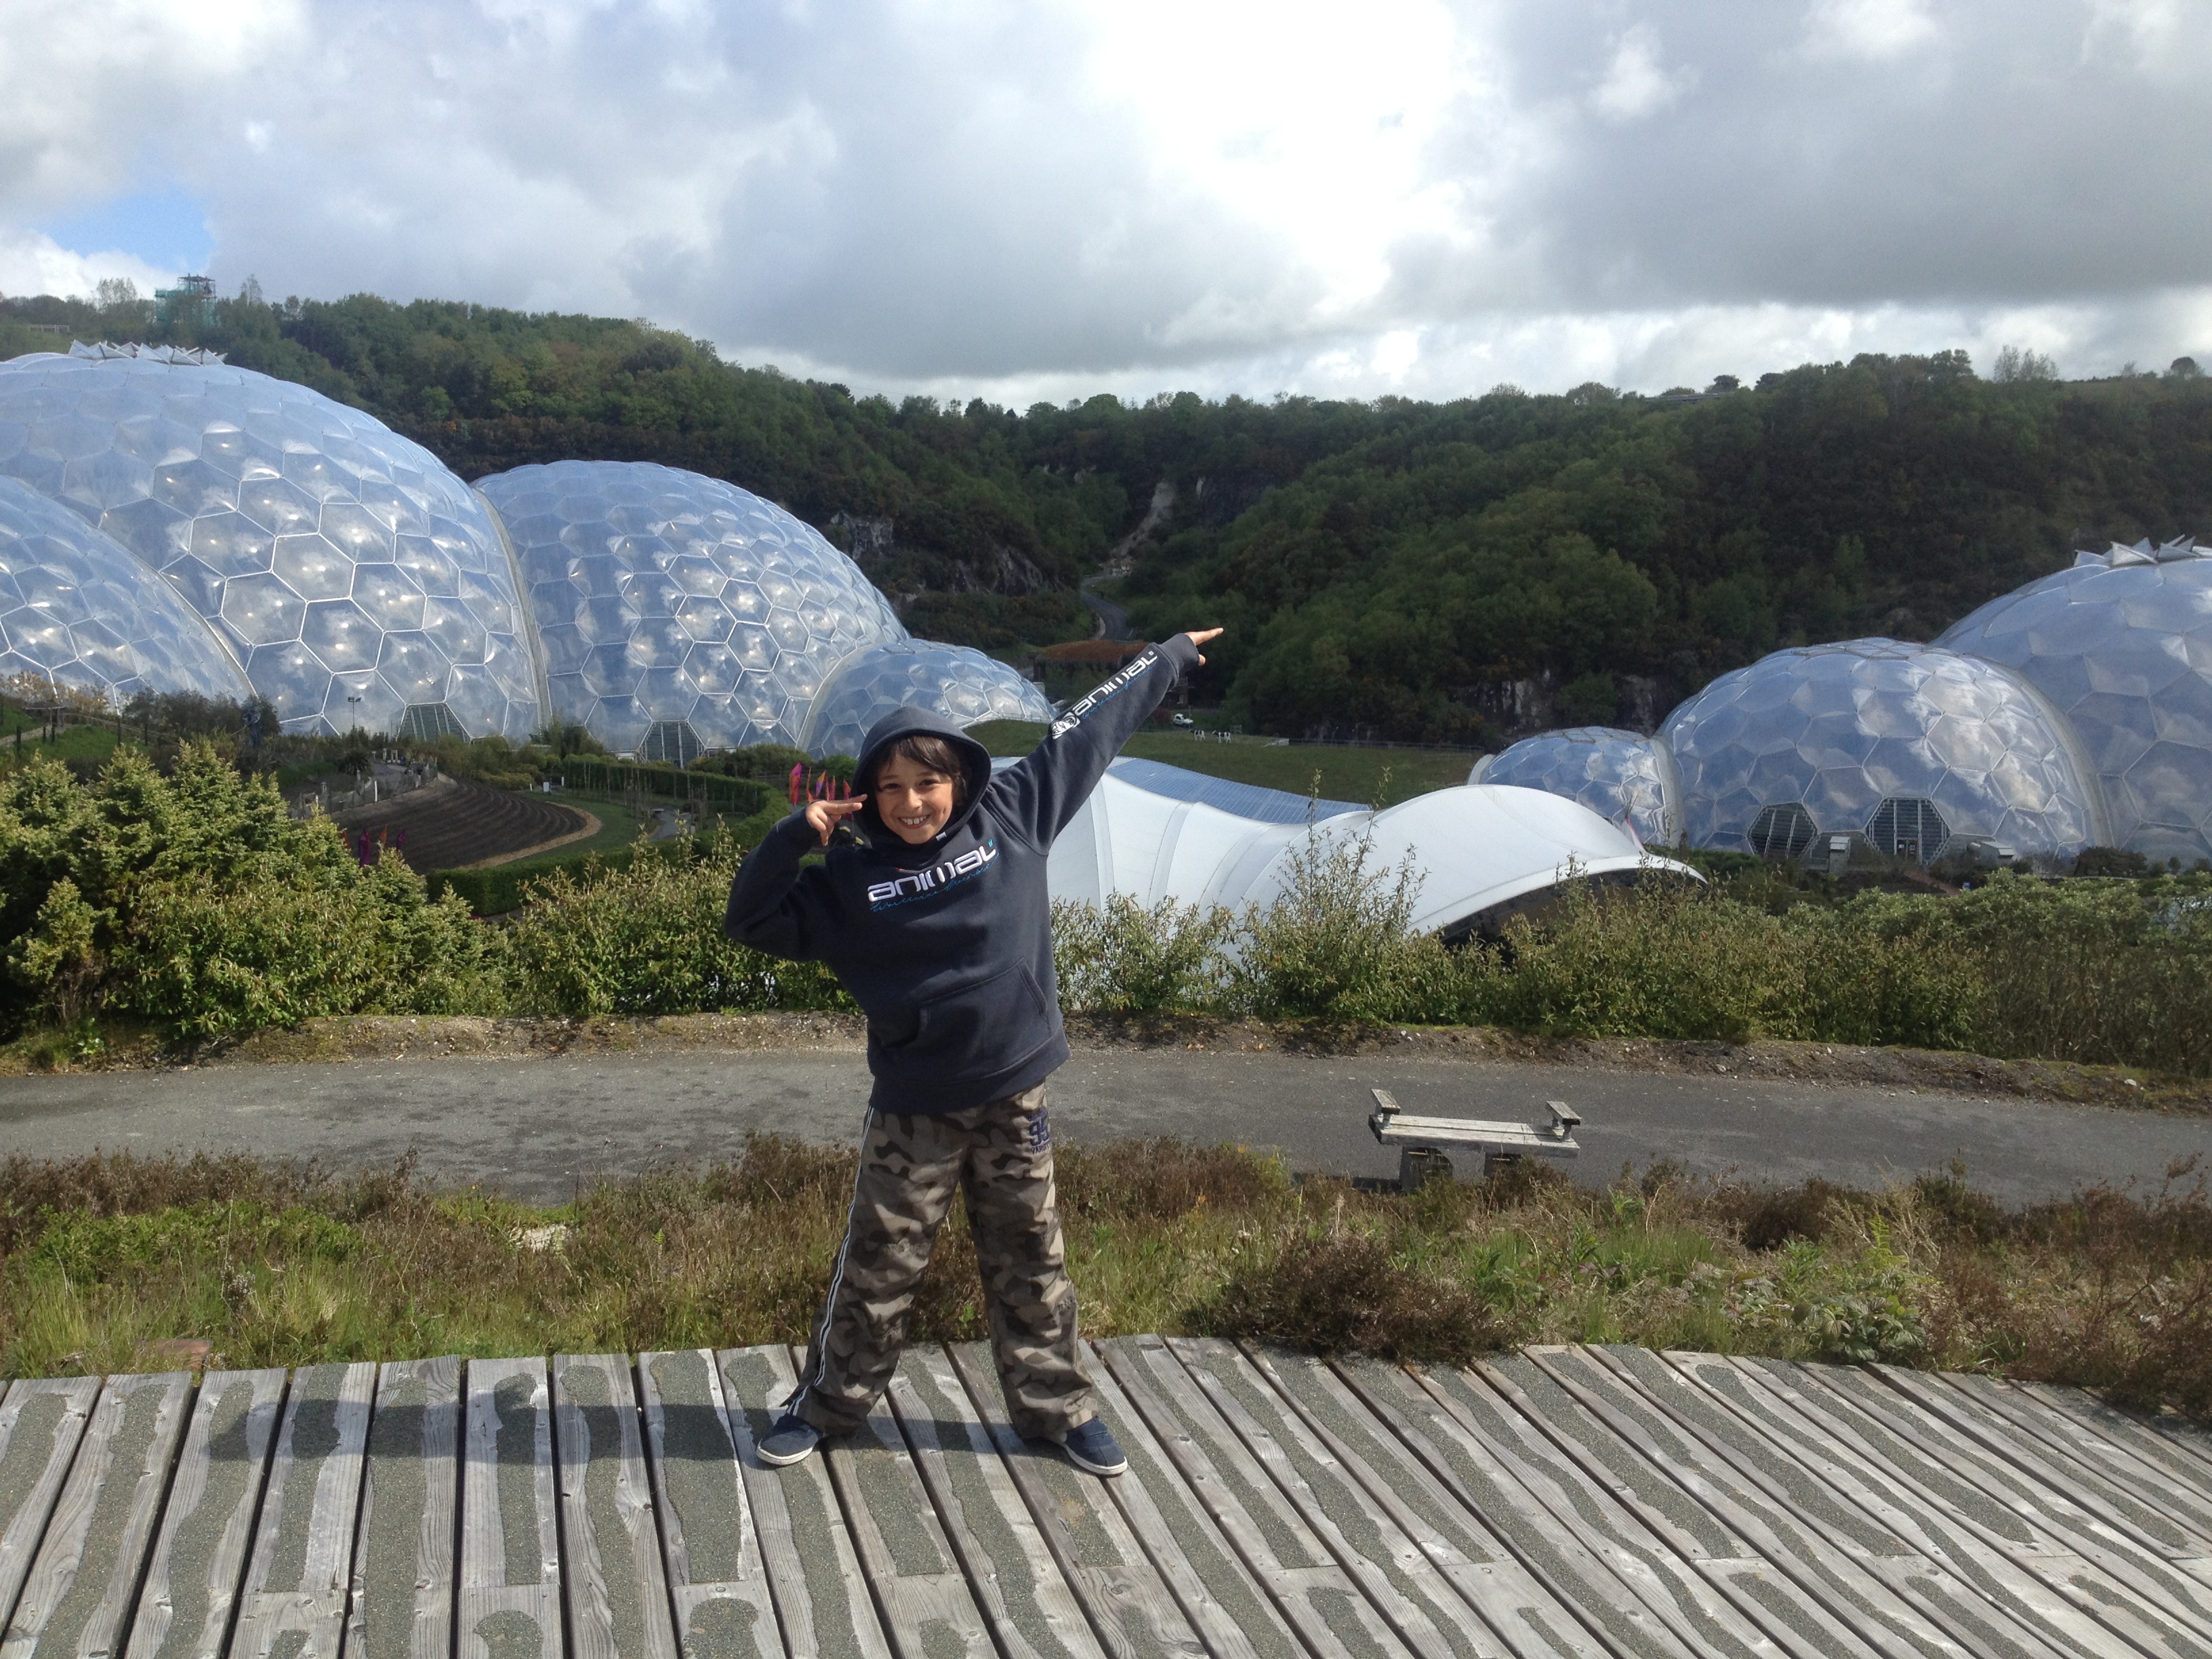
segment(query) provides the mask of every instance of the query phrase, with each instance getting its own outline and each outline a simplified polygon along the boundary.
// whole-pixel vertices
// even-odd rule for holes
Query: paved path
[[[15,1382],[0,1407],[0,1610],[9,1653],[271,1659],[2171,1659],[2212,1646],[2212,1459],[2202,1434],[2123,1419],[2080,1393],[1917,1374],[1576,1347],[1535,1348],[1466,1370],[1396,1368],[1139,1335],[1092,1346],[1102,1412],[1130,1455],[1126,1474],[1100,1481],[1011,1431],[981,1345],[912,1349],[870,1423],[794,1468],[767,1469],[752,1449],[793,1376],[783,1348],[319,1365],[284,1370]]]
[[[1546,1099],[1565,1098],[1584,1115],[1578,1179],[1607,1181],[1623,1165],[1674,1158],[1695,1171],[1786,1184],[1813,1176],[1864,1186],[1965,1160],[1973,1184],[2009,1202],[2033,1201],[2095,1180],[2157,1183],[2172,1159],[2212,1151],[2212,1118],[1850,1087],[1450,1060],[1327,1060],[1268,1054],[1081,1051],[1054,1081],[1054,1122],[1069,1141],[1167,1134],[1279,1148],[1297,1170],[1392,1176],[1397,1162],[1365,1132],[1370,1085],[1390,1089],[1407,1112],[1541,1120]],[[856,1139],[867,1088],[858,1053],[749,1052],[577,1058],[413,1060],[0,1079],[0,1152],[55,1158],[105,1150],[249,1150],[269,1156],[319,1157],[346,1168],[389,1162],[414,1147],[434,1179],[487,1182],[517,1197],[558,1200],[595,1175],[732,1155],[750,1128],[836,1142]]]

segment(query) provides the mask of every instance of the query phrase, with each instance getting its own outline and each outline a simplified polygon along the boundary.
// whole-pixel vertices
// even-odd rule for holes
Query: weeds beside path
[[[1328,1057],[1387,1054],[1400,1057],[1552,1065],[1608,1071],[1841,1085],[2092,1104],[2212,1115],[2212,1079],[2164,1077],[2138,1069],[2057,1061],[2003,1060],[1950,1051],[1787,1042],[1726,1042],[1544,1036],[1486,1028],[1436,1028],[1310,1021],[1227,1020],[1198,1014],[1070,1015],[1070,1042],[1079,1050],[1267,1051]],[[294,1029],[264,1030],[235,1042],[176,1048],[149,1033],[116,1035],[100,1051],[81,1057],[20,1044],[0,1048],[0,1077],[55,1070],[131,1071],[186,1064],[272,1064],[532,1055],[861,1049],[865,1026],[859,1015],[799,1012],[591,1018],[368,1016],[313,1018]]]
[[[1877,1194],[1813,1182],[1782,1190],[1691,1181],[1662,1166],[1595,1191],[1535,1173],[1494,1184],[1432,1184],[1412,1197],[1320,1177],[1295,1182],[1279,1163],[1238,1148],[1158,1140],[1066,1148],[1059,1164],[1069,1256],[1089,1332],[1239,1335],[1309,1349],[1449,1362],[1527,1341],[1603,1342],[1959,1369],[2103,1387],[2124,1401],[2212,1415],[2212,1204],[2187,1176],[2147,1196],[2093,1188],[2065,1201],[2009,1211],[1942,1175]],[[761,1136],[734,1163],[604,1183],[558,1209],[512,1205],[480,1190],[428,1191],[408,1165],[349,1180],[246,1157],[0,1164],[0,1367],[16,1376],[131,1369],[156,1341],[204,1338],[232,1368],[433,1355],[617,1351],[804,1340],[842,1224],[854,1155]],[[984,1334],[972,1243],[959,1216],[948,1224],[908,1327],[915,1341],[970,1340]]]

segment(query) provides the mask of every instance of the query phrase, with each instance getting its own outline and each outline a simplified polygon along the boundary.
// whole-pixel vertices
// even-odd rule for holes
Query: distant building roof
[[[1037,653],[1039,659],[1048,662],[1117,665],[1136,656],[1150,647],[1146,641],[1094,639],[1059,644],[1042,648]]]

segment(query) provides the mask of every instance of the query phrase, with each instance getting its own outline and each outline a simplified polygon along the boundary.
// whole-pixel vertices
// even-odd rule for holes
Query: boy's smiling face
[[[946,826],[954,811],[955,781],[949,775],[894,752],[879,769],[875,784],[875,804],[879,818],[900,839],[909,845],[921,845],[935,838]]]

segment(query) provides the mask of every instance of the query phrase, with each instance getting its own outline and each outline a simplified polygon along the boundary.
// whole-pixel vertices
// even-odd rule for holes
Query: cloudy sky
[[[1876,350],[2037,349],[2075,376],[2212,353],[2212,9],[2202,0],[230,0],[0,1],[0,292],[82,291],[110,274],[149,287],[186,268],[306,297],[368,291],[648,318],[714,342],[726,356],[882,390],[1027,402],[1097,392],[1458,396],[1504,381],[1553,391],[1593,379],[1646,391]]]

